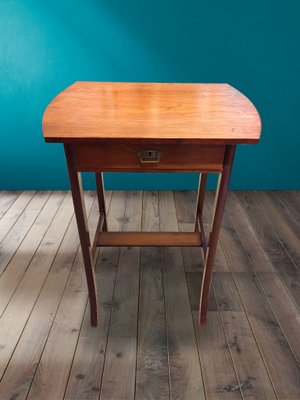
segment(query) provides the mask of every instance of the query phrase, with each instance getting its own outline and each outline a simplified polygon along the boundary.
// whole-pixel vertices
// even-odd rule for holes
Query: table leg
[[[206,186],[207,177],[207,173],[201,173],[199,179],[198,194],[196,211],[195,222],[195,232],[199,232],[200,234],[202,244],[202,248],[204,256],[204,258],[206,257],[207,249],[207,245],[202,215],[203,213],[203,209],[205,196]]]
[[[100,214],[103,213],[104,219],[102,229],[102,231],[107,231],[107,220],[105,203],[104,194],[104,183],[103,174],[100,172],[96,172],[95,175],[96,180],[97,196],[98,196],[99,212]]]
[[[96,285],[94,268],[94,264],[91,252],[91,244],[87,222],[85,207],[84,203],[80,173],[76,171],[73,152],[72,144],[65,144],[64,146],[69,175],[72,194],[75,213],[76,217],[80,240],[86,276],[88,288],[90,304],[91,322],[91,326],[97,326],[97,304]]]
[[[205,196],[206,187],[207,177],[207,173],[201,173],[199,180],[198,197],[197,202],[196,217],[195,230],[198,230],[198,225],[197,218],[198,216],[202,218],[203,209]]]
[[[216,252],[219,234],[221,225],[229,183],[236,145],[228,145],[225,152],[223,171],[219,175],[218,185],[217,188],[213,216],[211,231],[209,239],[209,244],[206,256],[202,281],[201,293],[200,297],[199,318],[200,326],[205,326],[207,313],[209,292],[211,284],[213,264]]]

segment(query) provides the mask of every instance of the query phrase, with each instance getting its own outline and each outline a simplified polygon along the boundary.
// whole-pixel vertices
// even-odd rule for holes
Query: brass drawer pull
[[[156,150],[145,150],[140,152],[139,151],[138,155],[142,164],[158,164],[160,160],[161,154],[161,152]]]

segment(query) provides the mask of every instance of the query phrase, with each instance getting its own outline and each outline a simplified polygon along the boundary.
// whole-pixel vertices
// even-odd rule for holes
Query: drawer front
[[[223,162],[226,145],[220,145],[160,144],[155,145],[147,144],[89,143],[73,144],[76,168],[79,171],[110,171],[161,172],[172,171],[176,172],[205,171],[211,172],[216,171],[221,171],[223,167]]]

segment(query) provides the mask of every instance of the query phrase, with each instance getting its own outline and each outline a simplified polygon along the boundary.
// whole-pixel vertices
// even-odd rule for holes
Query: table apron
[[[136,144],[94,143],[75,143],[72,144],[76,170],[84,172],[107,171],[113,171],[156,172],[222,172],[226,145],[178,144]],[[143,152],[154,152],[160,156],[157,160],[143,162],[140,155]]]

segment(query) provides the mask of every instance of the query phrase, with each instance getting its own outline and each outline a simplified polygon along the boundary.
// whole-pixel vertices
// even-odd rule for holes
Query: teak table
[[[92,82],[76,82],[58,95],[47,108],[43,117],[43,131],[46,142],[62,142],[64,146],[83,257],[89,294],[92,327],[97,325],[97,292],[94,273],[96,247],[111,246],[202,246],[205,262],[201,292],[199,313],[200,325],[205,326],[213,264],[236,146],[238,144],[253,144],[259,141],[261,126],[260,118],[253,104],[241,93],[227,84],[126,83]],[[106,218],[102,171],[169,172],[201,172],[200,176],[194,232],[108,232]],[[80,175],[83,171],[95,172],[99,207],[99,219],[95,238],[91,242],[85,212]],[[206,237],[203,226],[202,214],[208,173],[217,173],[219,176],[210,235]]]

